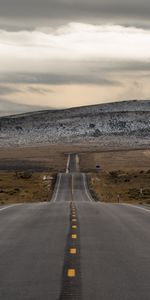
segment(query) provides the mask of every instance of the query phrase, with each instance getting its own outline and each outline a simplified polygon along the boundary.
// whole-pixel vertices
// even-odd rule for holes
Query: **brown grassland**
[[[13,203],[30,202],[40,202],[47,201],[51,198],[54,187],[55,180],[56,176],[57,175],[53,173],[39,172],[33,172],[33,173],[25,171],[26,172],[0,172],[0,204],[9,204]],[[45,176],[48,175],[50,176],[47,176],[48,180],[43,180],[44,176]]]
[[[90,189],[92,194],[95,199],[107,202],[124,202],[146,204],[150,204],[150,150],[132,150],[127,151],[114,151],[99,153],[92,153],[87,155],[83,154],[80,159],[82,170],[88,172],[88,180]],[[95,172],[96,166],[101,168]]]

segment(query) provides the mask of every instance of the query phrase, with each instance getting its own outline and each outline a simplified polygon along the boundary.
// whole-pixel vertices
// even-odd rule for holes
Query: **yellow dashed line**
[[[68,277],[75,277],[76,276],[76,272],[75,269],[68,269],[67,274]]]
[[[71,235],[72,239],[77,239],[77,234],[73,234]]]
[[[77,225],[72,225],[72,229],[77,229]]]
[[[77,219],[72,219],[72,222],[77,222]]]
[[[70,254],[76,254],[77,253],[77,249],[75,248],[70,248],[69,250]]]

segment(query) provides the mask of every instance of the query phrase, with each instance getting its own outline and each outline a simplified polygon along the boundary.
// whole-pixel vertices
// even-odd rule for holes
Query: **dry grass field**
[[[109,172],[114,170],[133,171],[139,171],[144,170],[146,171],[150,169],[150,150],[146,149],[144,150],[127,150],[109,151],[97,152],[97,151],[89,153],[84,153],[80,155],[80,165],[83,172],[95,172],[96,170],[96,166],[99,165],[102,171]]]
[[[67,158],[67,155],[64,155],[64,151],[62,151],[62,147],[60,146],[55,146],[51,145],[53,146],[41,146],[10,148],[0,148],[0,169],[3,170],[9,171],[18,170],[31,170],[39,172],[42,171],[54,172],[65,171]]]
[[[109,173],[101,172],[100,174],[90,173],[88,179],[89,177],[89,185],[91,192],[96,200],[107,202],[118,202],[122,203],[124,202],[133,203],[146,204],[150,204],[150,171],[144,171],[139,171],[130,172],[116,171],[110,171]]]
[[[122,202],[139,203],[150,204],[150,150],[132,150],[127,151],[114,151],[98,153],[92,153],[87,155],[83,154],[80,159],[82,170],[88,172],[89,184],[92,193],[96,200],[99,200],[107,202]],[[96,165],[100,166],[100,170],[96,170]]]
[[[27,147],[9,148],[0,148],[0,203],[24,202],[47,201],[51,197],[57,172],[66,172],[67,154],[71,152],[75,152],[79,154],[80,160],[80,170],[89,174],[89,185],[96,198],[103,201],[109,201],[114,202],[119,201],[124,202],[142,202],[149,203],[150,197],[149,193],[150,185],[150,150],[118,150],[102,149],[97,143],[96,145],[82,144],[70,145],[51,145]],[[29,178],[22,178],[15,174],[19,173],[24,174],[30,173],[33,175]],[[43,175],[48,175],[55,178],[53,179],[55,180],[43,181]],[[96,165],[100,165],[100,171],[96,171]]]
[[[23,172],[0,172],[0,204],[20,203],[21,202],[31,202],[48,201],[51,197],[53,191],[56,178],[56,174],[52,173],[51,174],[43,172],[36,172],[32,173],[27,171]],[[48,180],[43,180],[46,175],[47,175]]]

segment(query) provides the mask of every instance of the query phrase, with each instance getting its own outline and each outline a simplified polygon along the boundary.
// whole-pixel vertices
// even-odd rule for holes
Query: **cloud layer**
[[[0,60],[1,72],[0,79],[3,83],[6,77],[9,83],[15,81],[19,82],[44,83],[50,84],[79,83],[92,83],[99,84],[103,83],[107,85],[107,79],[102,76],[98,73],[93,75],[92,71],[96,65],[104,71],[112,67],[118,69],[119,67],[123,69],[130,69],[139,68],[143,68],[149,70],[150,56],[150,30],[146,30],[133,28],[128,28],[121,26],[101,26],[76,23],[72,23],[51,32],[45,32],[37,31],[29,32],[25,31],[19,32],[12,32],[0,31]]]
[[[25,31],[17,32],[8,32],[1,30],[0,33],[0,56],[1,70],[7,71],[22,70],[33,68],[39,71],[43,65],[43,69],[54,67],[56,66],[56,61],[76,61],[83,60],[81,61],[94,60],[125,60],[150,60],[150,30],[145,30],[133,28],[128,28],[121,26],[101,26],[77,23],[72,23],[51,32],[36,31],[30,32]]]
[[[125,0],[127,1],[119,0],[75,0],[77,1],[69,0],[5,0],[1,0],[0,6],[0,10],[1,26],[7,27],[20,26],[20,28],[34,28],[39,26],[39,22],[43,26],[59,26],[66,23],[73,22],[91,23],[98,24],[102,23],[121,24],[143,26],[149,26],[149,18],[150,4],[149,0]]]

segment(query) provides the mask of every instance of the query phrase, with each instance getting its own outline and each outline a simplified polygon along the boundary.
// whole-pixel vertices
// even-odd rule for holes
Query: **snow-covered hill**
[[[50,110],[25,114],[0,118],[0,146],[19,145],[30,145],[38,143],[42,144],[49,143],[80,142],[87,141],[92,142],[102,140],[105,138],[126,138],[131,142],[135,141],[139,145],[143,144],[150,145],[150,101],[148,100],[138,101],[134,100],[132,101],[127,101],[83,107],[75,108],[64,110]]]

